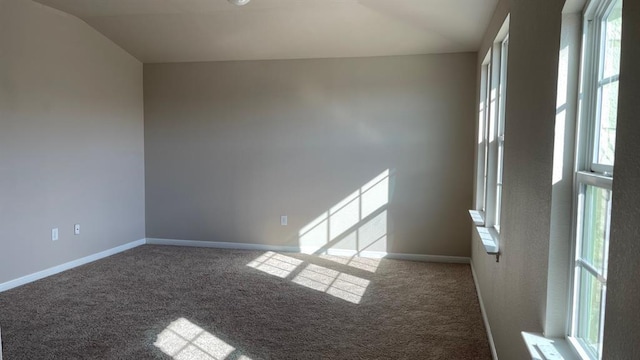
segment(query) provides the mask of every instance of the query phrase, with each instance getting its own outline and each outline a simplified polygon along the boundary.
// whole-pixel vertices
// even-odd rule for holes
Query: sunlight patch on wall
[[[176,360],[224,360],[237,350],[222,340],[184,318],[180,318],[172,323],[159,334],[154,345],[164,353]],[[245,355],[241,355],[235,359],[248,360],[252,360]]]
[[[387,207],[390,197],[390,170],[387,169],[354,192],[350,194],[305,226],[299,232],[299,243],[302,252],[307,254],[345,256],[380,257],[386,255],[387,247]],[[338,261],[351,267],[351,262]],[[352,263],[358,265],[358,261]]]
[[[566,116],[568,79],[569,69],[569,61],[568,46],[566,46],[560,51],[559,60],[559,67],[557,91],[557,104],[555,125],[554,142],[553,168],[552,177],[552,184],[554,185],[562,181],[564,168],[565,140]]]
[[[328,233],[328,213],[327,211],[301,229],[299,238],[301,250],[304,253],[314,253],[315,251],[320,249],[327,244],[329,236]]]
[[[334,239],[355,225],[360,221],[360,208],[359,201],[360,192],[356,191],[331,208],[329,212],[329,240]]]
[[[485,111],[485,104],[484,100],[481,100],[479,104],[479,120],[478,124],[479,124],[477,133],[478,139],[478,145],[482,145],[484,142],[484,133],[483,129],[485,128],[485,123],[484,123],[486,118]]]
[[[276,253],[272,252],[267,252],[246,265],[264,272],[281,278],[285,278],[303,262],[303,261]]]
[[[564,140],[565,136],[566,116],[566,111],[562,109],[556,116],[554,142],[553,168],[552,177],[552,186],[562,181],[563,176],[564,164],[563,162],[564,158]]]
[[[382,173],[361,188],[361,208],[362,208],[360,220],[364,219],[383,206],[387,205],[389,198],[389,170],[387,169]]]
[[[490,98],[489,109],[496,109],[498,91],[496,87],[493,87],[490,92]],[[496,121],[489,121],[489,143],[493,143],[496,139]],[[490,117],[492,118],[496,118],[495,110],[491,110],[490,113],[491,111]]]

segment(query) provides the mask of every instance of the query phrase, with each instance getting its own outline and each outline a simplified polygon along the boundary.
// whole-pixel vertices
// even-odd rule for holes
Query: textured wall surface
[[[252,243],[276,245],[306,245],[305,227],[331,209],[384,171],[390,170],[388,202],[377,210],[383,213],[372,222],[364,219],[351,227],[362,239],[374,234],[387,237],[384,244],[371,249],[393,252],[439,255],[470,256],[469,235],[464,225],[471,202],[471,187],[473,156],[473,101],[475,93],[475,53],[442,55],[313,60],[163,64],[145,64],[145,128],[147,237]],[[354,224],[346,211],[330,218],[331,242],[341,230]],[[289,226],[280,226],[280,215],[289,215]]]
[[[637,98],[640,93],[640,23],[640,1],[624,0],[623,5],[623,24],[621,70],[619,90],[619,102],[616,141],[616,156],[614,173],[612,215],[605,324],[603,359],[627,359],[640,355],[640,257],[640,155],[640,103]]]
[[[30,1],[2,0],[0,6],[0,226],[0,283],[127,243],[144,237],[144,176],[142,64],[80,20]],[[59,241],[51,242],[51,228],[59,227]],[[81,235],[73,236],[74,223],[81,224]]]
[[[522,331],[542,332],[546,309],[552,185],[553,154],[560,33],[562,2],[554,0],[532,1],[522,1],[500,2],[485,38],[484,47],[479,53],[485,55],[506,15],[510,13],[509,40],[509,55],[506,102],[505,143],[501,236],[500,241],[501,253],[500,262],[496,263],[496,257],[487,255],[474,230],[472,243],[473,261],[499,359],[523,359],[529,356],[521,336]]]

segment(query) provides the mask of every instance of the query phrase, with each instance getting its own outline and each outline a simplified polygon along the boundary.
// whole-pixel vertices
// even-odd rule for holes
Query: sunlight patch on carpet
[[[237,349],[214,335],[208,332],[183,317],[173,322],[158,335],[154,345],[166,354],[177,360],[225,360]],[[240,355],[237,359],[246,360],[252,360],[244,355]]]
[[[267,252],[246,265],[248,266],[281,278],[285,278],[300,265],[304,262],[297,259],[272,252]]]
[[[359,304],[370,282],[368,280],[313,264],[309,264],[306,268],[301,271],[292,281],[297,284],[319,291],[324,292],[335,297],[357,304]]]
[[[355,304],[359,304],[366,291],[370,281],[365,279],[321,266],[313,264],[308,264],[304,261],[280,254],[272,252],[267,252],[249,263],[247,266],[277,277],[284,279],[292,277],[292,282],[305,287],[328,294]],[[334,257],[329,257],[323,256],[326,260],[331,260],[356,267],[373,269],[368,271],[375,272],[380,259],[369,259]],[[307,265],[295,275],[290,275],[304,264]]]
[[[370,272],[375,273],[381,261],[381,258],[369,258],[357,256],[347,256],[325,255],[319,255],[320,258],[328,260],[362,270]]]

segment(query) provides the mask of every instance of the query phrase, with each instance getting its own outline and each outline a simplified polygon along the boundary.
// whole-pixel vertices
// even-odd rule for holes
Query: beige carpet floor
[[[30,359],[230,359],[491,359],[490,352],[469,265],[425,263],[384,259],[380,260],[265,252],[160,246],[146,245],[0,294],[0,319],[5,360]]]

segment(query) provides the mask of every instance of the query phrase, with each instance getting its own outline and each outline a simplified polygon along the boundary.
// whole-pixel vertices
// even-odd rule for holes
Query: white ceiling
[[[229,4],[226,0],[35,0],[41,3],[77,16],[99,31],[143,62],[169,62],[314,58],[400,55],[476,51],[498,0],[252,0],[248,5],[240,7]]]

